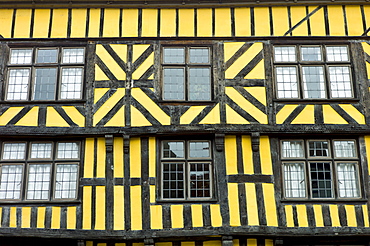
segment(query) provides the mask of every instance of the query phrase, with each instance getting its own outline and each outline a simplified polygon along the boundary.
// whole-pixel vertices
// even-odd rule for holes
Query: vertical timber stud
[[[108,230],[112,230],[113,228],[113,175],[113,135],[105,135],[106,157],[106,210],[106,229]]]
[[[150,239],[144,239],[144,246],[154,246],[155,244],[153,239],[149,238]]]
[[[130,136],[128,135],[123,135],[124,141],[124,209],[125,229],[129,230],[130,228],[131,230],[131,218],[130,199],[130,159],[129,152],[130,140]]]
[[[77,246],[85,246],[85,241],[83,240],[78,240],[77,242]]]
[[[231,236],[222,236],[222,246],[233,246],[233,237]]]
[[[218,152],[222,152],[224,149],[224,140],[225,134],[215,134],[215,147]]]

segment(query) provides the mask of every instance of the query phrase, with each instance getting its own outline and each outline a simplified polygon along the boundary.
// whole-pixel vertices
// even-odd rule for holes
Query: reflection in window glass
[[[326,141],[309,141],[309,157],[329,157],[330,155],[329,156],[328,142]]]
[[[180,141],[163,141],[163,158],[183,158],[185,157],[184,150],[184,142]]]
[[[32,63],[32,49],[13,49],[11,50],[10,59],[10,64],[28,64]]]
[[[33,98],[35,100],[53,100],[55,99],[55,95],[57,78],[57,68],[39,68],[37,69],[36,70],[36,74],[34,87]]]
[[[184,86],[184,69],[182,68],[165,68],[163,72],[164,72],[164,86],[163,91],[164,99],[167,100],[183,100],[185,99]]]
[[[275,60],[277,62],[295,62],[296,60],[296,56],[295,47],[293,46],[288,46],[284,47],[279,46],[275,47],[274,46],[274,50]]]
[[[163,61],[164,63],[171,64],[181,64],[185,63],[185,49],[183,48],[164,48]]]
[[[211,196],[211,179],[210,164],[208,163],[190,163],[190,171],[189,175],[190,187],[190,197],[193,198],[210,198]]]
[[[190,141],[189,144],[189,157],[192,158],[209,158],[210,156],[210,149],[209,142],[207,141]]]
[[[319,66],[305,66],[303,67],[302,68],[302,72],[304,91],[304,97],[307,98],[326,98],[325,83],[323,67]]]
[[[51,152],[52,144],[50,143],[32,143],[31,146],[31,158],[40,159],[50,159],[51,157]]]
[[[277,88],[278,98],[298,98],[298,89],[297,76],[297,72],[296,67],[289,67],[283,66],[285,67],[276,67],[276,74]]]
[[[320,47],[314,47],[308,46],[310,47],[301,47],[301,60],[304,61],[320,61],[322,60],[321,49]]]
[[[1,166],[0,187],[0,199],[20,199],[23,169],[24,168],[20,165],[3,165]]]
[[[6,160],[10,160],[25,159],[25,152],[26,144],[24,143],[5,143],[3,148],[3,152],[2,159]]]
[[[190,68],[189,75],[189,99],[192,100],[209,100],[211,99],[210,90],[211,92],[210,75],[210,68]]]
[[[50,165],[42,164],[31,164],[33,165],[29,165],[27,191],[26,199],[31,200],[44,200],[49,199],[50,181],[50,171],[51,167]]]
[[[332,185],[331,166],[329,162],[315,162],[310,164],[311,188],[312,192],[312,197],[315,198],[329,198],[333,197],[332,190]]]
[[[57,49],[38,49],[37,53],[37,57],[36,62],[39,63],[57,63],[58,61],[58,53]]]

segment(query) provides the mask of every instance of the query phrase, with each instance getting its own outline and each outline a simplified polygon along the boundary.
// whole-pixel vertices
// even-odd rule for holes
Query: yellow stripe
[[[12,207],[10,208],[9,223],[9,227],[17,227],[17,217],[16,213],[17,211],[17,207]]]
[[[251,144],[251,137],[248,135],[243,135],[242,138],[243,162],[244,170],[244,174],[254,174],[252,147]]]
[[[45,218],[46,208],[44,207],[38,207],[37,212],[37,223],[36,227],[39,228],[45,228]]]
[[[145,37],[153,37],[157,36],[157,22],[158,10],[156,9],[143,9],[142,12],[142,36]]]
[[[140,78],[154,63],[154,53],[151,53],[139,67],[134,71],[132,75],[132,79],[136,79],[134,80],[140,79]],[[150,77],[149,78],[150,80]]]
[[[123,20],[122,29],[122,36],[125,37],[137,37],[138,35],[138,21],[137,22],[138,18],[138,9],[124,9],[122,15],[123,15],[122,22]],[[136,21],[133,21],[131,20],[135,20]]]
[[[238,184],[234,183],[228,183],[228,191],[229,197],[228,201],[229,205],[230,221],[230,226],[239,226],[241,225],[240,221],[239,202],[238,188]]]
[[[47,38],[48,36],[49,27],[50,15],[50,10],[48,9],[36,9],[34,15],[34,23],[33,34],[33,38]]]
[[[96,102],[110,89],[108,88],[97,88],[95,89],[94,90],[94,104],[96,104]]]
[[[218,103],[199,123],[200,124],[220,124],[220,107]]]
[[[149,177],[156,177],[156,138],[154,137],[149,137]]]
[[[70,126],[56,110],[52,107],[47,107],[46,118],[46,126],[49,127],[70,127]]]
[[[178,35],[181,36],[194,36],[194,9],[179,9],[179,30]]]
[[[119,137],[115,137],[114,139],[113,152],[113,156],[114,166],[113,173],[114,178],[123,178],[124,176],[124,166],[123,162],[124,158],[123,145],[123,138]]]
[[[2,221],[2,207],[0,207],[0,221]],[[1,227],[1,222],[0,224],[0,229]]]
[[[14,32],[14,38],[29,38],[30,34],[31,14],[31,10],[29,9],[17,9],[16,14]]]
[[[0,12],[0,23],[2,23],[0,26],[0,35],[1,35],[5,38],[10,38],[11,36],[12,21],[13,11],[15,10],[9,9],[1,9]]]
[[[108,66],[110,70],[118,80],[125,80],[126,78],[126,74],[123,70],[116,62],[106,50],[102,45],[97,45],[96,48],[96,53],[103,62]],[[120,88],[117,90],[121,89],[125,89],[123,88]]]
[[[161,9],[160,18],[161,18],[160,31],[160,36],[163,37],[170,36],[174,37],[176,34],[176,13],[175,9]]]
[[[343,36],[345,35],[344,24],[344,18],[343,13],[342,6],[327,6],[328,12],[329,28],[331,37],[332,36]]]
[[[84,174],[84,178],[91,178],[93,177],[94,159],[94,139],[92,138],[87,138],[86,140],[85,149]]]
[[[59,207],[52,207],[52,214],[51,225],[51,229],[59,229],[60,227],[60,216],[61,208]]]
[[[347,220],[347,226],[350,227],[357,227],[356,214],[355,210],[355,206],[353,205],[345,205],[346,214]]]
[[[291,123],[292,124],[315,124],[314,111],[314,105],[306,105],[306,106],[298,115]]]
[[[131,126],[133,127],[146,126],[150,126],[152,125],[142,113],[137,109],[133,106],[131,104],[130,108],[131,112]]]
[[[340,223],[338,210],[338,206],[336,205],[329,205],[330,214],[332,223],[332,227],[339,227],[341,226]]]
[[[244,118],[228,105],[226,103],[226,123],[229,124],[250,124],[250,122],[249,122]]]
[[[250,8],[235,8],[234,12],[235,18],[235,35],[238,36],[249,36],[251,35],[250,12]]]
[[[314,36],[325,36],[326,34],[325,30],[324,11],[322,7],[321,9],[320,9],[310,17],[310,23],[315,23],[314,25],[310,25],[311,29],[311,35]],[[309,6],[309,13],[310,13],[318,7],[316,6]]]
[[[162,216],[162,206],[158,205],[151,205],[150,208],[150,213],[151,213],[150,217],[151,229],[163,229]]]
[[[228,8],[216,8],[215,11],[215,36],[221,37],[224,36],[231,36],[231,16],[230,9]]]
[[[76,210],[77,212],[76,207],[68,207],[67,210],[67,223],[66,228],[69,229],[76,229],[76,214],[77,216],[76,212]]]
[[[142,230],[142,195],[141,186],[132,186],[130,187],[131,195],[130,193],[131,201],[130,199],[131,209],[131,229],[134,230]]]
[[[339,115],[337,111],[336,111],[329,105],[323,105],[323,112],[324,124],[348,124],[348,122]]]
[[[233,135],[226,135],[225,138],[225,149],[226,167],[226,171],[227,175],[231,175],[238,174],[237,165],[237,154],[236,137]]]
[[[245,44],[246,43],[242,42],[225,42],[224,45],[224,61],[226,62]],[[240,59],[239,57],[238,59]]]
[[[120,100],[124,97],[125,93],[125,88],[118,88],[116,92],[97,110],[93,117],[93,125],[96,126],[96,125],[118,102]]]
[[[106,167],[105,169],[106,158],[105,139],[103,138],[98,138],[97,141],[97,164],[96,177],[99,178],[105,178],[105,173]]]
[[[291,8],[290,6],[292,27],[294,26],[304,18],[305,18],[306,14],[306,8],[302,6],[292,6]],[[308,30],[307,21],[306,21],[302,23],[297,27],[296,27],[292,33],[293,36],[307,36],[308,34]]]
[[[83,23],[86,23],[86,19],[87,11],[86,9],[72,9],[71,28],[71,35],[70,33],[71,38],[85,37],[86,33],[86,25]]]
[[[365,227],[369,227],[369,218],[367,205],[362,205],[363,214],[364,218],[364,223]]]
[[[181,244],[181,246],[195,246],[195,242],[194,241],[190,242],[192,241],[182,241]]]
[[[197,9],[197,36],[202,37],[211,37],[212,35],[212,10],[210,9]]]
[[[0,126],[4,126],[15,116],[24,108],[22,107],[10,107],[1,115],[0,116]]]
[[[114,212],[113,214],[114,218],[114,222],[113,229],[116,230],[124,230],[124,187],[122,186],[114,186]]]
[[[275,198],[274,193],[274,184],[264,183],[262,184],[264,200],[266,214],[267,226],[278,226],[276,210]]]
[[[88,36],[91,37],[99,37],[100,21],[100,9],[90,9],[90,16],[89,21]]]
[[[253,239],[249,238],[247,240],[247,246],[257,246],[257,239]]]
[[[340,107],[344,110],[359,124],[366,124],[365,118],[363,114],[357,109],[352,105],[350,104],[339,104]]]
[[[129,150],[130,156],[130,177],[133,178],[140,178],[141,176],[141,139],[139,138],[131,138],[130,141],[130,152]]]
[[[265,106],[266,106],[266,87],[244,87],[244,89],[248,92],[254,97],[262,104]]]
[[[119,37],[119,23],[120,13],[120,9],[112,9],[106,8],[108,9],[104,9],[104,20],[103,37]],[[137,21],[132,21],[135,22]]]
[[[287,227],[294,227],[293,209],[292,205],[286,205],[284,206],[285,210],[286,217]]]
[[[247,205],[248,225],[250,226],[259,225],[258,207],[257,202],[256,191],[255,184],[253,183],[245,183],[247,203]]]
[[[287,7],[273,7],[272,10],[273,22],[274,32],[274,36],[282,36],[289,30],[288,13]]]
[[[220,205],[218,204],[210,204],[210,205],[211,223],[212,227],[221,227],[222,225],[222,219],[220,209]]]
[[[192,206],[191,204],[192,221],[192,226],[195,227],[203,227],[203,220],[202,205],[200,204],[193,204]]]
[[[261,136],[260,139],[260,152],[261,166],[261,170],[262,174],[267,175],[272,175],[272,169],[271,152],[269,138],[268,136]]]
[[[83,189],[83,200],[82,204],[83,208],[83,218],[82,223],[83,221],[82,228],[83,229],[91,229],[91,218],[92,212],[91,214],[92,200],[91,202],[92,196],[92,187],[90,186],[84,186]]]
[[[18,126],[38,126],[38,118],[39,108],[38,106],[34,106],[31,110],[18,121],[15,125]]]
[[[156,186],[154,185],[150,185],[149,190],[150,188],[150,203],[155,203],[156,201]]]
[[[363,8],[364,8],[365,18],[364,18],[366,21],[366,27],[367,29],[370,25],[370,6],[368,5],[364,5]],[[369,35],[368,33],[367,36]]]
[[[279,124],[283,124],[286,119],[294,110],[298,105],[285,105],[276,115],[276,123]]]
[[[62,107],[70,118],[72,119],[72,121],[80,127],[85,127],[85,117],[75,108],[77,107],[71,106],[62,106]]]
[[[220,240],[214,240],[212,241],[205,241],[203,242],[203,246],[220,246],[222,245]]]
[[[365,142],[366,152],[367,163],[370,163],[370,135],[366,135],[364,138]],[[368,167],[368,175],[370,175],[370,170]]]
[[[23,207],[22,210],[22,216],[21,227],[24,228],[30,228],[31,226],[31,207]],[[1,222],[1,217],[0,220]]]
[[[364,31],[362,25],[359,23],[362,23],[362,16],[360,6],[356,6],[348,5],[346,7],[345,5],[346,12],[346,16],[348,31],[348,35],[351,36],[361,36]]]
[[[63,38],[67,37],[68,14],[68,10],[66,9],[54,9],[53,12],[52,24],[51,31],[51,38]]]
[[[105,186],[96,186],[96,198],[95,221],[95,225],[94,229],[97,230],[105,230],[105,209],[106,211],[105,202]]]
[[[138,45],[133,45],[132,58],[133,62],[135,62],[143,53],[146,49],[150,47],[150,45],[144,44],[136,44]]]
[[[324,227],[324,224],[322,210],[322,206],[320,205],[313,205],[315,221],[316,221],[316,227]]]
[[[256,7],[255,9],[254,7],[255,27],[255,36],[270,36],[270,24],[269,9],[266,7]]]
[[[183,228],[184,226],[183,209],[183,205],[171,205],[171,220],[172,228]]]
[[[297,214],[298,222],[299,227],[308,227],[307,213],[306,206],[307,205],[296,205],[297,210]]]

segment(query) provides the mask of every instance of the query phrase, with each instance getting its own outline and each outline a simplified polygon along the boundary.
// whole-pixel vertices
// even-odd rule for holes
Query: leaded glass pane
[[[290,198],[301,198],[306,197],[306,185],[304,167],[304,163],[284,163],[283,166],[284,177],[284,181],[285,197]]]
[[[0,199],[20,199],[21,190],[22,186],[22,177],[23,169],[22,165],[2,165],[1,167],[0,188]]]
[[[31,146],[31,158],[34,159],[50,159],[51,157],[52,148],[52,144],[50,143],[32,143]]]
[[[53,100],[55,99],[55,95],[57,79],[57,68],[37,68],[36,71],[34,86],[33,99],[36,100]]]
[[[7,100],[27,100],[28,94],[28,89],[30,77],[30,70],[28,69],[23,69],[13,68],[9,70],[9,75],[7,93]]]
[[[350,74],[350,68],[346,66],[330,66],[329,69],[330,85],[331,97],[334,98],[349,98],[353,97],[353,95]]]
[[[37,57],[36,62],[39,63],[58,63],[58,50],[56,49],[38,49],[37,52]]]
[[[79,158],[79,147],[78,143],[72,142],[61,142],[57,144],[57,159],[75,159]]]
[[[60,95],[60,99],[80,99],[81,97],[82,90],[82,86],[83,68],[63,68],[62,71],[62,79],[60,89],[61,90]]]
[[[78,197],[76,197],[77,189],[77,183],[78,175],[77,177],[78,169],[78,165],[76,164],[58,164],[57,167],[56,178],[55,189],[55,193],[54,198],[59,199],[74,199]]]
[[[65,63],[84,63],[84,49],[82,48],[64,48],[63,51],[63,57],[62,62]]]
[[[276,74],[277,90],[277,94],[278,98],[298,98],[298,88],[297,71],[296,67],[290,67],[284,66],[282,67],[276,67]]]
[[[190,198],[210,198],[211,196],[211,178],[210,163],[189,163],[190,169],[189,176],[190,188]]]
[[[303,158],[304,156],[304,152],[303,141],[299,140],[291,140],[289,141],[282,141],[282,157],[285,158]]]
[[[32,49],[13,49],[11,50],[10,59],[10,64],[31,64],[32,62]]]
[[[358,166],[354,163],[338,163],[337,166],[338,182],[339,196],[342,198],[350,198],[359,197],[360,195],[359,185],[357,172],[356,167]]]
[[[328,141],[309,141],[309,157],[328,157],[330,156],[329,149],[329,145]]]
[[[335,140],[334,143],[334,149],[335,157],[339,158],[356,157],[357,157],[355,146],[355,141],[351,140]]]
[[[312,192],[312,197],[315,198],[332,198],[333,196],[332,187],[332,183],[331,166],[329,162],[314,162],[310,164],[311,188]]]
[[[294,46],[276,46],[278,47],[274,47],[274,53],[275,61],[278,62],[295,62],[296,60],[296,51]]]
[[[189,57],[190,55],[189,62],[191,63],[202,64],[200,63],[206,64],[210,62],[209,59],[209,49],[207,48],[190,48],[189,51]]]
[[[326,47],[327,55],[327,61],[331,62],[332,61],[336,62],[337,61],[349,61],[348,49],[347,46],[328,46]]]
[[[2,160],[20,160],[25,159],[25,155],[26,143],[4,143],[3,150]]]
[[[163,158],[184,158],[185,156],[184,151],[185,153],[184,146],[184,142],[180,141],[163,141]]]
[[[184,163],[162,163],[162,193],[163,191],[162,197],[166,199],[184,199],[185,197],[185,189],[184,185],[185,181],[184,170]]]
[[[301,47],[301,60],[304,61],[322,61],[322,56],[321,47],[305,46],[306,47]]]
[[[50,172],[51,168],[51,165],[47,164],[31,164],[30,166],[29,164],[28,179],[27,190],[26,195],[26,199],[31,200],[48,200],[49,198],[50,182],[51,176]]]
[[[189,157],[192,158],[210,158],[211,156],[210,143],[207,141],[190,141],[189,144]]]
[[[185,49],[183,48],[164,48],[163,61],[164,63],[169,64],[181,64],[185,63]]]
[[[211,83],[210,72],[210,68],[190,68],[189,71],[189,100],[210,100],[211,98]]]
[[[184,70],[183,68],[164,68],[163,72],[164,74],[163,96],[165,100],[183,100],[185,99]]]
[[[325,83],[323,67],[319,66],[303,66],[302,69],[302,75],[304,91],[304,98],[325,98],[326,96]]]

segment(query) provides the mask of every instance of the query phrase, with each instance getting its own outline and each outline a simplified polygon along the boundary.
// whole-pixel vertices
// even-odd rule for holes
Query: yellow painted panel
[[[284,206],[285,210],[286,217],[287,227],[294,227],[293,209],[292,205],[286,205]]]
[[[154,53],[151,53],[147,59],[134,71],[132,75],[132,79],[136,79],[134,80],[140,79],[143,74],[154,64]]]
[[[97,88],[95,89],[94,90],[94,104],[110,89],[108,88]]]
[[[46,120],[46,126],[49,127],[70,127],[70,126],[56,110],[52,107],[47,107]]]
[[[365,144],[367,156],[367,163],[370,163],[370,136],[368,135],[367,134],[364,138],[365,140]],[[370,175],[370,168],[368,171],[368,175]]]
[[[294,110],[298,105],[285,105],[276,115],[276,123],[279,124],[283,124],[286,119]]]
[[[143,53],[146,49],[150,47],[150,45],[146,44],[136,44],[138,45],[133,45],[133,52],[132,59],[134,63]]]
[[[251,124],[247,120],[240,115],[228,105],[226,103],[226,123],[229,124]]]
[[[243,135],[242,138],[242,142],[243,158],[244,174],[254,174],[252,147],[251,142],[251,137],[248,135]]]
[[[184,226],[183,205],[171,205],[171,222],[172,228],[183,228]]]
[[[68,16],[68,9],[54,9],[53,12],[52,24],[51,31],[51,37],[54,38],[63,38],[67,37]]]
[[[229,199],[228,199],[230,218],[230,226],[239,226],[241,225],[240,220],[239,199],[238,188],[238,184],[234,183],[228,183],[228,191]]]
[[[2,23],[0,26],[0,35],[1,35],[5,38],[9,38],[11,37],[11,33],[13,14],[14,9],[1,9],[0,12],[0,23]]]
[[[39,107],[37,106],[35,106],[14,125],[19,126],[38,126],[38,119]]]
[[[212,227],[221,227],[222,225],[222,218],[220,209],[220,205],[218,204],[210,204],[210,205],[211,223]]]
[[[366,68],[367,74],[367,78],[370,79],[370,65],[367,61],[366,64]]]
[[[248,239],[247,240],[247,246],[257,246],[257,239],[250,238]]]
[[[156,199],[156,189],[155,185],[150,185],[149,189],[150,191],[149,190],[150,194],[150,203],[155,203]]]
[[[260,139],[260,154],[261,166],[261,170],[262,174],[267,175],[273,175],[272,168],[271,152],[269,138],[268,136],[261,136]]]
[[[16,213],[17,211],[17,207],[11,207],[10,210],[9,226],[10,227],[17,227],[17,217]]]
[[[366,54],[370,55],[370,47],[369,43],[363,42],[361,43],[365,53],[368,53]]]
[[[52,214],[51,225],[51,229],[60,229],[60,216],[61,208],[59,207],[52,207]]]
[[[95,66],[95,80],[98,81],[105,80],[109,80],[109,78],[107,76],[96,63]],[[98,88],[101,89],[110,89],[108,88]]]
[[[274,245],[274,241],[271,239],[265,239],[265,246],[273,246]]]
[[[200,112],[207,106],[191,106],[180,118],[180,124],[189,124],[193,121],[196,116],[200,114]]]
[[[71,106],[62,106],[62,107],[70,118],[71,118],[74,123],[75,123],[80,127],[85,127],[85,117],[75,108],[77,107]]]
[[[155,246],[172,246],[172,242],[157,242],[156,244],[155,242]]]
[[[2,207],[0,207],[0,221],[2,221]],[[0,229],[1,227],[1,222],[0,224]]]
[[[254,14],[255,22],[254,20],[255,26],[255,36],[270,36],[270,24],[269,9],[266,7],[257,7],[255,8],[254,9]]]
[[[291,124],[315,124],[314,111],[314,105],[306,105],[306,106],[297,117],[293,120]]]
[[[111,127],[110,126],[114,127],[118,126],[119,127],[124,127],[125,125],[125,119],[124,110],[124,106],[122,106],[117,112],[116,114],[112,116],[112,118],[103,126],[107,127]]]
[[[69,229],[76,229],[76,215],[77,217],[76,211],[76,207],[68,207],[67,210],[67,223],[66,228]]]
[[[211,240],[213,241],[205,241],[203,242],[203,246],[221,246],[222,244],[221,245],[221,240],[216,240],[218,241],[214,240]]]
[[[156,37],[157,35],[157,26],[158,10],[156,9],[143,9],[142,12],[142,36],[145,37]]]
[[[182,241],[181,244],[181,246],[195,246],[195,242],[193,241]]]
[[[250,36],[251,34],[250,12],[250,8],[235,8],[234,12],[235,18],[235,35],[238,36]]]
[[[231,15],[230,8],[216,8],[215,11],[215,36],[222,37],[230,37],[231,35]]]
[[[99,31],[100,29],[100,20],[101,10],[99,9],[90,9],[90,14],[88,32],[88,36],[91,37],[99,37],[100,35]]]
[[[244,87],[244,89],[248,92],[254,97],[261,103],[265,106],[266,106],[266,88],[264,87]]]
[[[367,205],[362,205],[363,214],[364,218],[364,225],[365,227],[369,227],[369,218]]]
[[[131,126],[133,127],[146,126],[150,126],[152,125],[140,111],[133,106],[132,105],[130,106],[131,110]]]
[[[49,27],[50,15],[50,9],[36,9],[34,15],[34,21],[33,34],[33,38],[47,38],[48,36]]]
[[[122,186],[114,186],[114,200],[113,202],[114,210],[113,217],[114,215],[113,228],[115,230],[124,230],[124,187]]]
[[[149,137],[149,177],[156,177],[156,138],[154,137]]]
[[[240,246],[240,240],[238,239],[233,239],[233,246]]]
[[[93,118],[93,125],[95,126],[112,108],[113,107],[124,97],[125,93],[125,88],[118,88],[116,92],[100,107],[94,115]]]
[[[238,174],[237,165],[237,154],[236,137],[233,135],[226,135],[225,138],[225,149],[226,167],[226,171],[227,175],[231,175]]]
[[[138,35],[138,9],[124,9],[122,15],[123,15],[122,22],[123,20],[122,29],[122,36],[125,37],[137,37]]]
[[[339,227],[341,226],[340,223],[339,217],[338,206],[336,205],[329,205],[330,214],[332,223],[333,228],[334,227]]]
[[[131,138],[130,141],[130,152],[129,150],[130,156],[130,177],[133,178],[141,178],[141,139],[139,138]]]
[[[194,36],[194,9],[179,9],[179,36]]]
[[[131,92],[133,97],[145,107],[162,125],[170,125],[170,117],[153,101],[139,88],[133,88]]]
[[[274,32],[274,36],[283,36],[289,29],[288,12],[287,7],[273,7],[272,10],[273,22]]]
[[[150,217],[151,229],[163,229],[162,216],[162,206],[158,205],[154,205],[150,206]]]
[[[218,103],[199,123],[200,124],[220,124],[220,108]]]
[[[329,28],[331,37],[332,36],[343,36],[345,35],[344,24],[344,16],[342,8],[342,6],[327,6],[328,12]]]
[[[212,10],[210,9],[197,9],[197,36],[202,37],[211,37],[212,35]]]
[[[72,9],[71,26],[71,35],[70,33],[71,38],[85,37],[86,33],[86,24],[87,9]]]
[[[311,36],[325,36],[326,34],[325,28],[324,11],[322,7],[321,9],[320,9],[310,17],[310,21],[311,25],[310,24],[311,32]],[[317,6],[309,6],[309,14],[317,8]]]
[[[113,9],[107,8],[103,10],[105,11],[104,12],[103,37],[119,37],[119,29],[120,13],[120,9]]]
[[[267,115],[257,108],[249,101],[244,98],[237,90],[232,87],[226,87],[225,90],[227,95],[238,105],[247,112],[253,117],[260,123],[263,124],[267,124]]]
[[[91,178],[93,177],[94,161],[94,139],[92,138],[87,138],[86,140],[85,149],[84,168],[84,178]]]
[[[195,227],[203,227],[203,222],[202,205],[200,204],[193,204],[192,206],[191,204],[192,220],[192,226]]]
[[[259,225],[258,207],[257,202],[256,191],[255,184],[253,183],[245,183],[246,195],[246,201],[248,220],[248,225],[251,226]]]
[[[142,197],[141,186],[132,186],[130,187],[131,195],[130,193],[131,201],[130,199],[131,207],[131,229],[134,230],[142,230]]]
[[[243,78],[245,79],[265,79],[265,74],[264,61],[263,58],[247,75]]]
[[[350,227],[357,227],[356,214],[355,210],[355,206],[353,205],[345,205],[345,207],[347,218],[347,226]]]
[[[37,223],[36,227],[39,228],[45,228],[45,220],[46,208],[44,207],[38,207],[37,212],[37,220],[36,224]]]
[[[93,241],[86,241],[86,246],[93,246]]]
[[[356,109],[353,105],[349,104],[340,104],[338,105],[349,114],[357,123],[362,124],[366,124],[364,115]]]
[[[308,223],[307,214],[306,205],[296,205],[297,213],[298,223],[299,227],[308,227]]]
[[[99,178],[105,178],[106,162],[106,156],[105,139],[103,138],[98,138],[97,141],[97,167],[96,177]]]
[[[264,183],[262,184],[264,200],[266,214],[267,226],[278,226],[276,210],[275,198],[274,193],[274,184]]]
[[[291,17],[292,27],[294,26],[303,19],[307,15],[306,12],[306,7],[302,6],[291,6],[290,8],[291,13]],[[292,33],[293,36],[307,36],[308,34],[308,30],[307,21],[306,21],[302,23],[297,27],[296,27]]]
[[[348,31],[348,35],[353,36],[361,36],[364,31],[363,29],[362,22],[362,16],[360,6],[351,5],[347,5],[345,6],[346,12],[346,16]]]
[[[31,13],[31,9],[17,9],[16,14],[14,32],[14,38],[28,38],[30,37]]]
[[[113,152],[113,156],[114,168],[113,173],[114,178],[123,178],[124,176],[124,155],[123,138],[119,137],[115,137],[114,139]]]
[[[316,227],[324,227],[324,224],[322,210],[322,206],[320,205],[313,205],[315,221],[316,221]]]
[[[99,57],[105,64],[105,65],[109,67],[110,70],[118,80],[125,80],[126,78],[126,74],[123,70],[116,62],[106,50],[102,45],[97,45],[96,48],[96,53]],[[117,90],[121,89],[125,89],[123,88],[120,88]]]
[[[0,116],[0,126],[4,126],[5,125],[15,116],[24,108],[22,107],[10,107],[1,115]]]
[[[370,7],[369,5],[365,5],[363,6],[365,15],[366,23],[366,28],[369,28],[370,26]]]
[[[31,226],[31,207],[22,207],[22,216],[21,227],[24,228],[30,228]]]
[[[105,230],[105,209],[106,211],[105,202],[105,196],[106,198],[105,190],[105,186],[96,186],[96,198],[95,221],[95,225],[94,229],[97,230]]]
[[[124,62],[127,62],[127,45],[125,44],[110,44],[110,46]],[[133,46],[136,47],[136,46],[137,45]],[[134,50],[136,49],[135,47]]]
[[[348,122],[344,119],[329,105],[323,105],[323,112],[324,124],[348,124]]]
[[[160,18],[161,18],[160,25],[160,35],[161,37],[172,36],[172,37],[176,35],[176,10],[174,9],[161,9]]]
[[[92,187],[90,186],[84,186],[83,189],[83,203],[82,201],[83,208],[82,229],[91,229],[91,218],[92,212],[91,214],[92,200]]]

